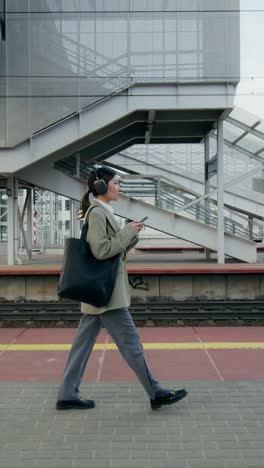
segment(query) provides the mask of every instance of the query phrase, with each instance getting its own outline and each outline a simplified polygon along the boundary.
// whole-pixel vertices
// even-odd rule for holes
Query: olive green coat
[[[93,254],[98,260],[110,258],[120,253],[120,263],[113,293],[109,302],[106,306],[99,308],[81,302],[81,312],[88,314],[100,314],[108,310],[130,307],[130,291],[125,261],[127,251],[131,249],[138,241],[138,234],[136,230],[131,224],[127,224],[121,229],[112,214],[95,200],[94,200],[91,206],[95,206],[89,214],[89,226],[87,236],[87,240]]]

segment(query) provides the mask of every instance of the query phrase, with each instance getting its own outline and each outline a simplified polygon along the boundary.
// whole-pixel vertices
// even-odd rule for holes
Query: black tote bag
[[[108,304],[112,295],[116,279],[120,258],[120,254],[105,260],[98,260],[94,257],[88,244],[86,238],[88,227],[87,221],[83,226],[80,239],[72,238],[65,239],[65,244],[63,268],[60,277],[58,285],[58,295],[60,298],[83,302],[96,307],[102,307]]]

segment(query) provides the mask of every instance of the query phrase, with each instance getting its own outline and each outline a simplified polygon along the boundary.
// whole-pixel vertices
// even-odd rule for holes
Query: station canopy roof
[[[232,147],[241,153],[243,153],[251,158],[264,162],[264,123],[261,119],[241,108],[235,107],[233,111],[224,119],[224,142],[227,146]],[[216,132],[214,134],[216,137]]]

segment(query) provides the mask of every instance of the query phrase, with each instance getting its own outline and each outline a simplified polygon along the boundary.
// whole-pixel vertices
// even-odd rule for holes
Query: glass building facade
[[[97,102],[128,87],[135,82],[205,82],[238,83],[240,71],[239,56],[239,0],[0,0],[0,14],[5,33],[0,43],[0,147],[12,146],[26,139],[35,133],[72,113]]]

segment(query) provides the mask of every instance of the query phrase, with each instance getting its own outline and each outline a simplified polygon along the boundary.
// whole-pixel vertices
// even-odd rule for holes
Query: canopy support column
[[[7,190],[8,200],[7,204],[8,208],[8,250],[7,254],[8,265],[16,265],[17,239],[17,181],[13,177],[9,177],[7,183]]]
[[[204,193],[206,196],[210,191],[210,183],[209,170],[208,165],[210,157],[210,137],[208,133],[205,137],[204,142],[204,154],[205,172]],[[210,224],[210,215],[209,211],[210,207],[209,197],[205,198],[205,220],[206,224]],[[209,260],[211,255],[211,250],[206,248],[205,251],[205,256],[207,260]]]
[[[218,214],[218,221],[217,225],[218,235],[217,237],[218,241],[218,264],[225,264],[224,231],[224,172],[223,149],[223,120],[218,120],[217,127],[217,180],[218,194],[217,198],[218,208],[217,212]]]

